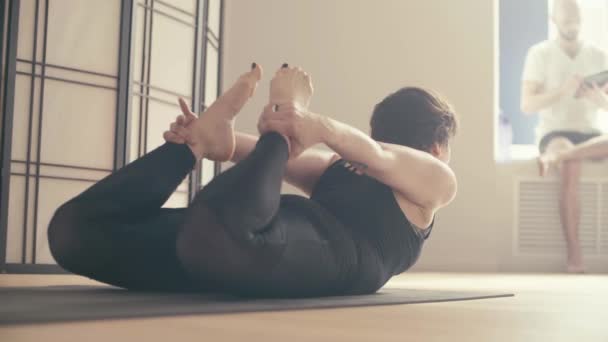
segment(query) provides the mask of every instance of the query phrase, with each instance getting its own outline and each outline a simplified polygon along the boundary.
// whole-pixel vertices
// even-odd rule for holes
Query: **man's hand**
[[[606,93],[608,90],[608,84],[604,85],[604,87],[599,87],[595,82],[590,86],[583,84],[582,97],[589,100],[596,105],[604,110],[608,110],[608,96]]]
[[[570,98],[572,97],[579,98],[582,93],[581,89],[583,85],[583,78],[579,75],[574,75],[563,82],[559,89],[560,96],[563,100],[563,98]]]

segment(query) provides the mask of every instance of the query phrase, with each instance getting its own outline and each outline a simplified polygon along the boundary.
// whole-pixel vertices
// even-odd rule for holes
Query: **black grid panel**
[[[74,165],[58,163],[45,163],[43,151],[46,147],[43,140],[46,82],[52,81],[62,83],[67,83],[81,87],[90,87],[107,90],[116,96],[117,89],[116,82],[118,76],[69,66],[47,63],[48,40],[49,24],[50,20],[61,20],[61,18],[49,18],[49,9],[52,4],[51,0],[36,0],[28,3],[34,5],[32,38],[17,35],[14,40],[22,44],[31,44],[31,56],[16,58],[15,74],[27,80],[29,84],[28,110],[11,113],[14,118],[18,116],[27,118],[27,127],[25,132],[12,132],[13,140],[19,133],[27,140],[24,160],[15,159],[3,154],[3,161],[10,160],[10,173],[2,175],[10,181],[11,176],[20,176],[24,179],[22,224],[21,231],[21,264],[37,264],[37,250],[40,197],[41,193],[40,184],[43,179],[49,179],[93,183],[113,170],[101,169],[84,165]],[[94,178],[73,177],[68,174],[70,170],[104,171],[101,176]],[[42,167],[64,168],[67,174],[44,174]],[[52,71],[60,71],[69,76],[69,78],[54,76],[59,73]],[[4,202],[2,207],[17,205]],[[18,215],[12,209],[7,215]],[[9,234],[4,234],[3,239],[7,240]],[[31,221],[32,229],[28,230]],[[15,171],[23,168],[23,172]],[[13,191],[20,191],[16,187]]]
[[[130,137],[131,144],[135,144],[137,155],[128,157],[134,159],[143,155],[155,147],[148,139],[153,121],[167,119],[151,116],[150,107],[161,104],[168,107],[177,114],[179,110],[176,100],[179,97],[192,101],[194,100],[192,96],[183,92],[183,85],[177,89],[161,84],[153,84],[153,78],[160,68],[171,68],[171,65],[161,65],[159,61],[154,60],[153,48],[160,46],[164,43],[157,38],[162,35],[163,26],[158,24],[157,20],[166,20],[174,27],[185,27],[186,31],[191,30],[194,34],[194,40],[186,44],[192,44],[194,52],[190,75],[195,75],[192,82],[189,86],[191,93],[197,87],[200,77],[197,72],[197,60],[198,32],[201,26],[200,21],[201,17],[197,10],[189,11],[163,1],[153,0],[138,0],[136,6],[135,25],[142,25],[143,33],[135,29],[141,36],[132,38],[142,41],[141,45],[135,43],[135,49],[140,49],[139,53],[141,60],[135,62],[139,64],[139,77],[133,77],[133,92],[134,100],[138,101],[137,112],[131,114],[137,117],[136,137]],[[193,172],[186,181],[188,190],[179,190],[175,193],[187,193],[186,200],[190,199],[193,195],[191,190],[198,181]],[[201,1],[197,1],[197,9],[199,5]],[[143,21],[143,25],[138,21]]]
[[[150,108],[157,103],[175,110],[175,116],[180,112],[176,100],[180,96],[190,102],[192,108],[206,108],[204,101],[206,93],[218,94],[220,83],[210,84],[205,84],[206,67],[208,63],[206,59],[206,50],[212,40],[216,47],[221,45],[218,29],[213,30],[211,35],[207,23],[209,19],[209,2],[214,0],[199,0],[195,2],[195,8],[187,10],[173,5],[166,1],[154,0],[138,0],[136,4],[136,26],[144,27],[138,34],[139,44],[136,39],[135,49],[140,49],[137,71],[132,83],[134,100],[138,103],[132,114],[134,118],[132,131],[137,133],[130,137],[136,156],[130,156],[131,160],[146,153],[156,145],[148,141],[153,120],[167,120],[155,117]],[[155,60],[153,48],[163,43],[158,41],[159,32],[162,28],[157,23],[160,19],[169,21],[174,26],[185,26],[195,32],[191,46],[193,53],[191,69],[194,75],[190,89],[187,93],[183,91],[159,83],[159,77],[153,77],[159,66],[159,61]],[[189,199],[191,199],[200,187],[202,176],[202,169],[200,163],[189,177],[188,182]],[[217,74],[216,79],[220,78],[220,67],[219,63],[210,71]],[[218,9],[217,18],[221,23],[221,6],[210,6]],[[215,0],[218,5],[223,2]]]
[[[15,78],[17,47],[17,40],[20,0],[11,0],[9,1],[2,1],[1,10],[2,8],[2,37],[3,41],[1,42],[3,67],[2,78],[2,127],[0,143],[1,145],[0,154],[0,175],[1,179],[0,184],[0,266],[3,270],[6,263],[7,237],[8,211],[8,204],[10,185],[10,179],[9,175],[10,165],[10,158],[12,143],[12,126],[14,106]]]
[[[149,127],[149,106],[152,102],[169,104],[178,110],[174,100],[179,96],[188,99],[194,108],[205,108],[204,100],[208,90],[217,95],[221,87],[221,61],[212,71],[218,73],[218,84],[205,84],[205,73],[207,66],[205,50],[210,46],[221,56],[222,40],[220,28],[211,29],[207,26],[209,1],[218,1],[212,8],[220,7],[219,23],[222,19],[222,0],[198,0],[193,11],[174,6],[170,1],[152,0],[123,0],[120,4],[120,34],[117,38],[118,50],[118,70],[116,75],[47,61],[48,41],[48,23],[61,18],[49,17],[49,5],[58,0],[35,0],[35,14],[31,56],[17,58],[17,42],[19,38],[19,11],[22,1],[12,0],[0,3],[0,11],[3,15],[0,32],[2,39],[0,54],[5,62],[0,86],[3,112],[2,123],[2,175],[0,205],[0,271],[15,273],[51,273],[62,272],[57,266],[37,263],[36,249],[38,216],[41,189],[40,182],[45,179],[91,184],[126,164],[134,156],[129,156],[130,144],[136,144],[138,156],[147,152],[147,131]],[[45,146],[42,137],[45,127],[45,90],[47,82],[55,82],[111,92],[116,99],[116,115],[114,141],[114,158],[112,168],[100,167],[75,163],[51,162],[43,159]],[[150,79],[153,63],[151,57],[155,14],[194,29],[193,77],[191,87],[191,96],[158,84],[151,84]],[[14,191],[24,191],[22,198],[23,202],[21,248],[20,261],[6,261],[8,232],[9,196],[11,176],[24,179],[24,188]],[[133,38],[136,21],[135,10],[139,7],[145,8],[144,25],[145,29],[140,78],[134,80],[133,55]],[[11,149],[14,115],[27,115],[27,140],[26,155],[22,158],[11,158]],[[27,113],[14,113],[15,81],[17,76],[28,80],[30,94]],[[200,165],[191,175],[187,190],[181,189],[176,192],[188,194],[191,199],[199,187],[202,175]],[[130,136],[132,115],[139,116],[138,137]],[[136,113],[131,109],[133,96],[139,100],[139,109]],[[32,225],[34,229],[27,230],[27,225]]]

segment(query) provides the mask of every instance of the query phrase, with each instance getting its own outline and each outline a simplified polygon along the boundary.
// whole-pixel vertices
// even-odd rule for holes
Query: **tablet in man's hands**
[[[603,71],[598,73],[587,76],[583,79],[583,84],[587,86],[588,87],[592,87],[594,83],[598,85],[597,86],[601,88],[602,87],[608,83],[608,69],[607,71]],[[579,97],[582,96],[582,87],[577,90],[575,97]]]
[[[592,86],[593,83],[597,84],[599,88],[600,87],[604,86],[608,81],[608,71],[604,71],[585,77],[582,81],[589,86]]]

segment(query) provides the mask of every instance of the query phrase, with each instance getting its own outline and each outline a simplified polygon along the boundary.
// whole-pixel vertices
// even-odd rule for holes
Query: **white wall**
[[[226,5],[224,84],[229,84],[254,61],[266,67],[266,81],[283,62],[301,66],[313,76],[316,91],[311,108],[367,131],[368,119],[374,104],[389,93],[405,85],[425,86],[443,93],[455,106],[461,119],[461,129],[453,147],[453,167],[459,179],[459,194],[454,203],[438,215],[435,229],[416,268],[422,270],[492,271],[500,269],[500,252],[511,245],[502,240],[511,223],[496,203],[497,170],[493,160],[493,125],[496,84],[494,74],[495,1],[483,0],[452,1],[438,0],[255,0],[227,0]],[[245,109],[237,125],[239,129],[253,133],[259,111],[265,103],[268,91],[268,83],[262,83],[257,95]],[[510,183],[509,178],[501,174],[503,184]],[[506,192],[503,204],[511,201]]]

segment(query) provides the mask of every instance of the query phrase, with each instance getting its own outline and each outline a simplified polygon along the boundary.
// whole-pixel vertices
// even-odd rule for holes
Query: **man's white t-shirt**
[[[608,69],[607,55],[600,49],[584,42],[578,54],[574,59],[567,55],[556,40],[547,40],[533,46],[529,49],[524,68],[522,80],[543,83],[545,90],[553,90],[560,87],[567,79],[575,75],[588,76]],[[598,118],[599,107],[589,100],[584,98],[578,99],[572,97],[562,99],[554,105],[539,112],[540,121],[536,129],[537,144],[543,136],[552,131],[576,131],[586,133],[590,133],[598,130]]]

